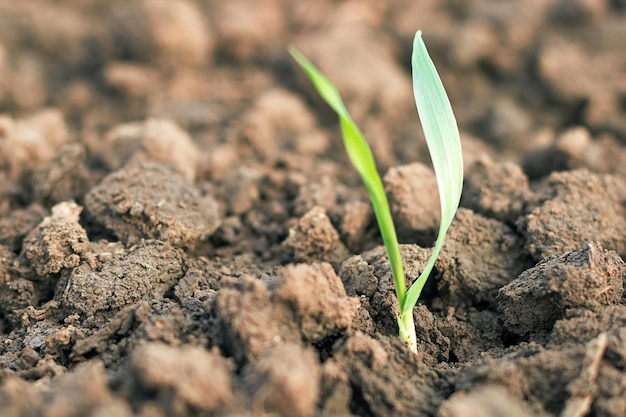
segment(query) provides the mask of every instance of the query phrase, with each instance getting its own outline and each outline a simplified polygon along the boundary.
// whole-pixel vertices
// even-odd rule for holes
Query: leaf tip
[[[292,57],[293,57],[297,62],[300,57],[303,57],[299,50],[293,45],[289,44],[291,45],[288,45],[287,50]]]

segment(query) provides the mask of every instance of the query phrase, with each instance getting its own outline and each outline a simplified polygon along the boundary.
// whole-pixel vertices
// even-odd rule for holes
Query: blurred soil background
[[[0,0],[0,416],[402,416],[621,417],[626,415],[626,298],[624,294],[626,239],[626,3],[622,0],[396,0],[392,1],[184,0]],[[451,100],[461,132],[467,178],[461,208],[416,314],[420,355],[412,355],[397,341],[391,278],[365,190],[344,153],[335,115],[324,105],[286,52],[294,44],[336,84],[376,155],[396,220],[409,280],[417,278],[437,231],[439,210],[435,180],[413,102],[409,61],[413,35],[420,28]]]

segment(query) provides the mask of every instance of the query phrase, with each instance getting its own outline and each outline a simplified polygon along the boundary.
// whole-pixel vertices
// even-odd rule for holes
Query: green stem
[[[377,176],[369,181],[364,181],[372,202],[375,214],[389,261],[399,307],[400,314],[397,318],[399,330],[399,336],[407,345],[412,352],[417,353],[417,343],[413,315],[413,306],[406,305],[407,297],[407,293],[402,261],[396,232],[389,206],[380,177]]]
[[[403,314],[402,312],[397,318],[399,330],[399,335],[402,340],[406,343],[408,347],[413,353],[417,353],[417,341],[414,322],[413,315],[413,311],[411,310]]]
[[[404,273],[400,251],[396,232],[389,206],[380,177],[377,176],[369,181],[363,180],[368,190],[376,218],[386,251],[390,265],[390,267],[400,311],[405,310],[405,302],[407,293]]]

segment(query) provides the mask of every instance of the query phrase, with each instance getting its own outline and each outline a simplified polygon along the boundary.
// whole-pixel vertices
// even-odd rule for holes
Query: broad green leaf
[[[448,98],[440,78],[429,55],[421,35],[421,31],[417,31],[414,40],[412,58],[412,68],[413,86],[415,101],[436,176],[439,190],[441,211],[441,220],[437,239],[432,255],[423,272],[408,291],[403,313],[413,309],[443,245],[446,234],[458,208],[462,191],[463,179],[463,167],[462,152],[458,127]]]

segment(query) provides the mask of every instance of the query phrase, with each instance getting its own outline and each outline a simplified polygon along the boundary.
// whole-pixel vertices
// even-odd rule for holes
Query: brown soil
[[[332,1],[172,0],[92,1],[0,0],[0,416],[89,417],[243,416],[626,417],[626,161],[626,4],[618,0]],[[466,180],[460,209],[415,314],[419,354],[411,354],[395,335],[397,306],[390,271],[367,196],[342,147],[334,115],[322,103],[285,51],[293,43],[334,80],[373,147],[397,223],[408,282],[416,278],[427,261],[437,229],[439,212],[436,185],[414,107],[408,61],[413,33],[420,28],[451,97],[462,134]]]

